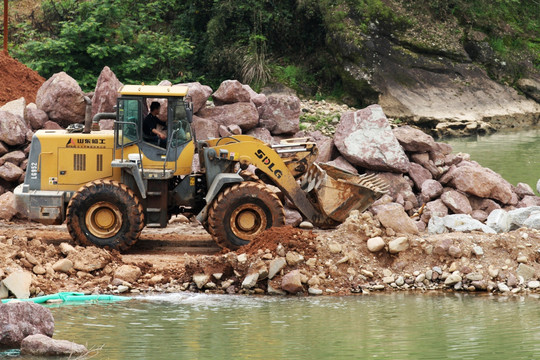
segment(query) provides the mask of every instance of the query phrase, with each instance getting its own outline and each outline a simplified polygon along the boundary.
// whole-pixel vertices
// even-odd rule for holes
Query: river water
[[[536,184],[540,176],[540,129],[530,129],[532,130],[510,131],[500,132],[492,135],[450,139],[443,139],[442,142],[446,142],[452,145],[455,153],[460,152],[469,153],[472,159],[502,175],[502,177],[514,185],[520,182],[527,183],[536,191]]]
[[[535,359],[540,355],[540,313],[537,296],[511,297],[467,294],[463,293],[412,294],[400,293],[342,297],[270,297],[194,294],[184,293],[140,297],[134,300],[113,303],[64,306],[51,309],[55,318],[55,338],[71,340],[92,347],[102,347],[94,359],[367,359]]]

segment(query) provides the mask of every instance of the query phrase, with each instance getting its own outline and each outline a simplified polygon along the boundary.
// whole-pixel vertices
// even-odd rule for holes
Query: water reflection
[[[538,310],[538,300],[530,297],[508,298],[462,294],[434,295],[397,294],[331,298],[280,298],[190,294],[174,294],[144,297],[128,302],[59,308],[53,309],[56,325],[55,337],[95,346],[105,345],[97,359],[209,359],[224,358],[247,359],[353,359],[371,358],[394,359],[428,359],[449,358],[470,359],[493,358],[534,358],[540,349],[540,314]]]
[[[443,139],[442,141],[451,144],[454,149],[454,153],[463,152],[471,154],[471,159],[476,161],[482,165],[489,168],[502,175],[504,179],[515,185],[519,182],[523,182],[528,184],[534,189],[536,189],[536,184],[540,176],[540,129],[530,129],[532,130],[510,131],[501,132],[491,135],[454,139]]]

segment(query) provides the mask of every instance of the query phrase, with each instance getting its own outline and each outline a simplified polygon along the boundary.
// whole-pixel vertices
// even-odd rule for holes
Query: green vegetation
[[[137,1],[133,0],[41,0],[41,11],[20,15],[10,30],[11,54],[47,78],[56,72],[64,71],[76,79],[85,90],[91,90],[102,68],[109,65],[122,82],[137,82],[156,83],[165,78],[174,82],[199,81],[215,88],[225,79],[235,78],[258,89],[269,83],[278,82],[287,85],[301,94],[320,99],[331,97],[343,100],[352,105],[370,103],[377,95],[363,76],[354,77],[343,69],[345,64],[353,63],[365,74],[369,73],[374,35],[395,38],[415,27],[427,33],[413,34],[411,50],[437,54],[450,43],[460,50],[468,32],[475,30],[485,34],[500,63],[508,64],[504,70],[512,81],[525,73],[530,62],[540,70],[540,0],[331,0],[184,0]]]

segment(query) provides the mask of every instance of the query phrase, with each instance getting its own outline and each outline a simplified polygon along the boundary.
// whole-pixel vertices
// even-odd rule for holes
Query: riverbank
[[[139,243],[126,254],[90,247],[73,247],[67,243],[69,236],[64,226],[49,227],[35,224],[3,222],[0,232],[0,257],[3,261],[0,276],[4,281],[10,276],[26,275],[30,280],[28,289],[30,297],[64,291],[76,291],[98,294],[125,294],[168,293],[185,291],[224,294],[313,295],[348,295],[358,293],[367,294],[380,291],[418,291],[449,290],[471,292],[487,292],[507,294],[540,292],[539,265],[540,234],[538,230],[523,228],[502,234],[468,233],[457,232],[434,235],[423,233],[416,235],[392,234],[367,212],[363,214],[353,213],[347,221],[334,230],[304,230],[288,227],[270,229],[254,244],[234,252],[218,251],[202,227],[181,218],[176,219],[170,228],[144,230]]]

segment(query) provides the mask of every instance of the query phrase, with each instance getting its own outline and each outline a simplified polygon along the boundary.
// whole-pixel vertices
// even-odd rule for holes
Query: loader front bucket
[[[337,222],[343,222],[348,216],[352,210],[356,210],[363,211],[388,191],[388,186],[386,182],[378,177],[374,174],[368,175],[356,175],[328,164],[321,163],[316,165],[315,163],[310,166],[301,183],[301,188],[310,195],[308,197],[315,207],[319,209],[323,215]]]

